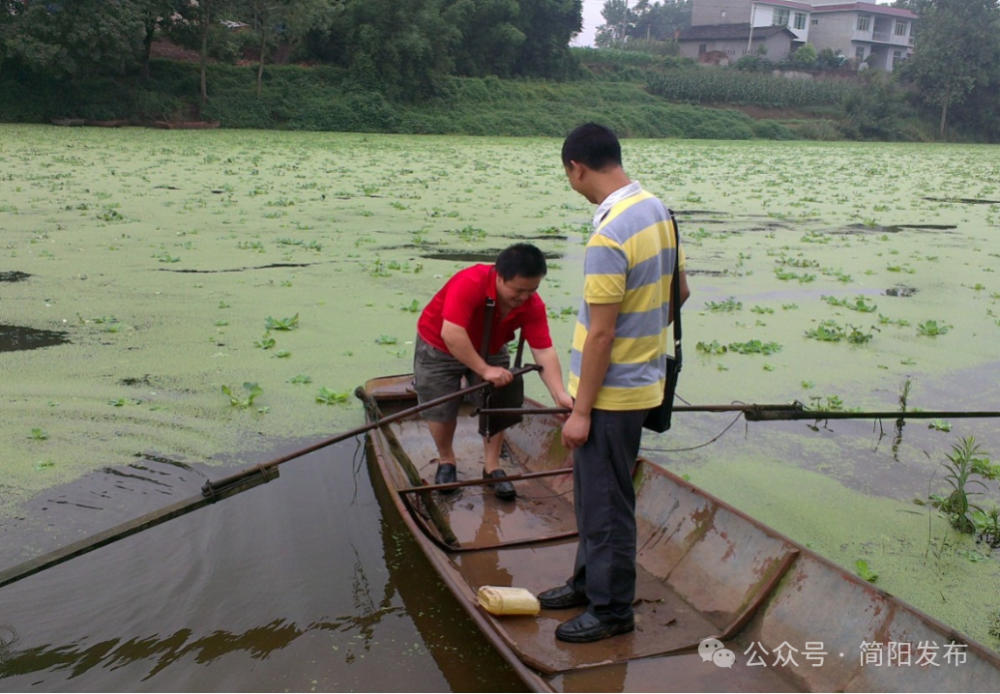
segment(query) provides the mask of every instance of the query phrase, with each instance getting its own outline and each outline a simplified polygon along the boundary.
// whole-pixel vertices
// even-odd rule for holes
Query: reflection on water
[[[23,326],[0,324],[0,352],[24,351],[59,345],[69,342],[66,332],[35,329]]]
[[[82,691],[236,690],[487,691],[520,689],[520,682],[472,625],[396,518],[383,518],[368,477],[359,440],[352,440],[284,465],[280,479],[53,568],[0,590],[0,690],[17,691],[33,688]],[[145,461],[137,467],[115,468],[49,498],[80,499],[95,491],[103,502],[84,509],[68,503],[59,512],[85,519],[59,537],[88,535],[128,518],[198,493],[204,476],[186,467]],[[19,542],[48,550],[48,531],[29,526],[14,529]],[[163,489],[176,498],[164,500]]]

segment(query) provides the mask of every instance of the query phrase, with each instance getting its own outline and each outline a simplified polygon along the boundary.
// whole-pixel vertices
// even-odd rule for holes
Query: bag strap
[[[671,308],[674,342],[676,369],[679,373],[682,363],[682,349],[681,342],[682,334],[680,296],[679,262],[680,252],[680,239],[678,223],[673,211],[667,209],[675,231],[675,263],[672,277],[671,300]]]
[[[484,361],[488,361],[489,345],[491,336],[493,317],[496,303],[494,299],[487,297],[485,306],[484,315],[483,337],[480,349],[480,355]],[[514,365],[515,369],[520,368],[522,363],[523,350],[525,339],[522,329],[519,333],[519,338]]]
[[[495,300],[487,296],[485,306],[482,340],[480,351],[480,355],[486,362],[488,357],[494,311],[495,309]]]

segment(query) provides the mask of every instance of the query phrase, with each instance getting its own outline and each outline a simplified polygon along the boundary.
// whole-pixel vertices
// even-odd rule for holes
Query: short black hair
[[[591,122],[575,128],[565,139],[562,150],[562,159],[564,167],[569,167],[571,162],[575,161],[597,171],[602,171],[611,166],[622,166],[621,148],[620,143],[615,133],[609,127]]]
[[[544,255],[541,250],[532,244],[524,243],[517,243],[503,250],[498,256],[495,264],[497,273],[504,281],[508,281],[518,276],[529,278],[544,277],[547,273],[547,265]]]

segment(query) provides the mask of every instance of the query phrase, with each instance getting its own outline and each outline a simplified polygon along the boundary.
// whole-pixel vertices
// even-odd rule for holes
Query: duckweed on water
[[[234,131],[105,130],[3,125],[0,190],[5,323],[0,332],[0,445],[4,483],[2,518],[12,518],[18,503],[48,487],[149,451],[187,462],[212,463],[216,455],[251,464],[278,437],[317,438],[360,425],[363,411],[350,397],[334,408],[316,406],[317,395],[297,377],[308,373],[336,399],[371,376],[408,371],[418,310],[454,272],[472,262],[487,262],[509,243],[531,239],[553,262],[539,293],[560,319],[549,324],[566,366],[581,284],[582,256],[593,208],[566,184],[557,139],[492,139]],[[893,409],[899,381],[910,375],[918,386],[911,401],[937,409],[986,409],[998,400],[997,371],[994,257],[976,250],[995,245],[995,209],[962,199],[997,199],[1000,159],[994,146],[625,140],[627,172],[676,211],[686,239],[693,306],[740,304],[783,309],[740,324],[741,311],[687,310],[684,325],[687,343],[717,347],[689,351],[678,393],[692,403],[787,402],[801,394],[804,379],[826,398],[870,409]],[[768,423],[750,425],[769,434],[766,442],[743,444],[740,470],[728,466],[720,444],[669,456],[702,484],[778,529],[807,535],[823,553],[850,568],[862,549],[901,557],[866,556],[886,588],[983,640],[990,638],[975,613],[983,586],[997,586],[996,561],[957,564],[979,583],[968,590],[962,572],[952,573],[947,608],[908,557],[923,552],[895,523],[913,520],[891,500],[912,499],[936,467],[922,452],[940,446],[940,432],[908,426],[898,450],[910,477],[873,441],[870,422],[841,437],[797,426],[785,448]],[[821,300],[824,295],[861,297],[892,325],[861,350],[808,339],[803,331],[850,309]],[[689,415],[668,433],[672,449],[704,443],[722,428]],[[717,353],[753,344],[783,346],[761,362]],[[995,448],[995,429],[964,419],[954,430]],[[778,480],[802,481],[797,498],[771,496]],[[265,383],[267,416],[246,389],[229,385]],[[928,317],[947,317],[931,340],[915,333]],[[261,325],[262,315],[278,323],[299,316],[294,330]],[[528,394],[549,402],[539,379],[528,380]],[[50,434],[44,442],[26,435],[35,427]],[[113,323],[78,317],[115,316]]]

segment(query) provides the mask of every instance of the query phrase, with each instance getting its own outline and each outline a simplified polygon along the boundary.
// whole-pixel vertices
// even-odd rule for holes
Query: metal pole
[[[755,17],[756,2],[751,3],[751,12],[748,43],[747,48],[747,55],[752,55],[752,44],[753,32]]]

